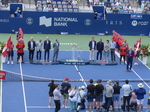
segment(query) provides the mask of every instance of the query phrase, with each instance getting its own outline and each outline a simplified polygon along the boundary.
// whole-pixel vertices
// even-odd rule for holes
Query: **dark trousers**
[[[128,112],[131,109],[129,108],[130,105],[129,105],[129,102],[130,102],[130,97],[129,96],[123,96],[123,111],[125,111],[125,107],[127,107]],[[127,102],[127,103],[126,103]],[[127,104],[127,105],[126,105]]]
[[[40,50],[38,51],[37,52],[36,56],[37,60],[41,60],[41,51]]]
[[[29,59],[30,61],[33,60],[34,54],[34,50],[29,50]]]
[[[57,61],[58,57],[59,50],[54,50],[53,59],[54,61],[56,59]]]
[[[102,60],[102,50],[101,50],[97,52],[97,61],[100,53],[100,60]]]
[[[80,109],[78,111],[81,109],[83,109],[81,110],[85,109],[85,103],[77,103],[77,110],[79,105],[80,107]]]
[[[115,49],[111,49],[111,61],[116,61],[115,58]]]
[[[105,97],[105,108],[107,111],[108,112],[109,112],[109,108],[112,101],[112,97]]]
[[[120,64],[123,56],[123,58],[125,64],[125,55],[120,55]]]
[[[129,68],[131,70],[132,69],[132,65],[133,59],[132,57],[127,57],[127,71]],[[130,65],[130,68],[129,67]]]
[[[60,106],[60,100],[54,100],[56,108],[55,106],[55,112],[58,112],[60,109],[61,104]]]
[[[46,60],[46,54],[47,56],[47,61],[49,61],[49,51],[51,50],[45,50],[44,55],[44,60]]]

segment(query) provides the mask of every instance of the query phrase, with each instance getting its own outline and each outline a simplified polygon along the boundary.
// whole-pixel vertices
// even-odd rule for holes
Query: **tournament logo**
[[[47,18],[44,16],[43,16],[39,18],[39,26],[44,25],[47,27],[53,26],[52,25],[52,18]]]
[[[26,20],[26,23],[29,25],[33,24],[34,20],[30,17],[29,16]]]
[[[131,24],[133,25],[131,26],[137,26],[138,24],[139,23],[135,20],[133,20]]]
[[[90,26],[92,23],[93,22],[89,19],[85,19],[84,23],[86,26]]]

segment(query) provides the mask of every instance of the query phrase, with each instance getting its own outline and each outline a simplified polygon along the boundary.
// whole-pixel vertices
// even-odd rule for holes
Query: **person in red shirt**
[[[122,43],[122,46],[120,48],[120,63],[121,65],[122,56],[124,60],[124,64],[125,64],[125,60],[127,47],[126,47],[125,43]]]
[[[13,64],[13,60],[14,52],[13,50],[14,46],[13,42],[11,40],[11,44],[9,48],[8,46],[8,60],[7,64],[10,64],[10,57],[11,59],[11,64]]]
[[[24,63],[23,59],[25,59],[23,57],[24,53],[24,49],[25,45],[23,39],[21,37],[18,41],[17,46],[16,44],[17,52],[17,56],[18,54],[17,61],[18,64],[18,60],[20,59],[21,56],[22,58],[22,63]]]

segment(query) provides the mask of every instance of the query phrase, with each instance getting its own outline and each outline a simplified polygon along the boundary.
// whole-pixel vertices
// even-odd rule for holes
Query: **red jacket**
[[[24,49],[25,45],[24,42],[20,43],[22,42],[18,42],[16,46],[17,50],[18,48],[17,52],[20,53],[24,53]]]
[[[121,46],[120,49],[120,55],[126,55],[126,53],[127,47],[123,46]]]

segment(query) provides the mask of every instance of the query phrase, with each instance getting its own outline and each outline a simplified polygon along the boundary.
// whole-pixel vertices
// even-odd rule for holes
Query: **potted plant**
[[[149,57],[150,55],[150,44],[146,44],[148,45],[143,45],[141,46],[140,55],[142,58],[142,60],[143,64],[147,64],[148,55]]]

